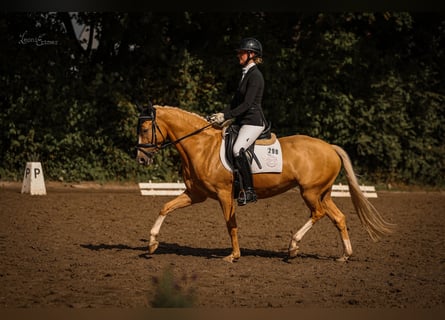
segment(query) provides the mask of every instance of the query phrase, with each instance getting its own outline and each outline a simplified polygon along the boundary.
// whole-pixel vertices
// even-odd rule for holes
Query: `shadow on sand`
[[[139,246],[132,246],[124,244],[81,244],[80,246],[83,248],[95,251],[108,250],[118,250],[116,251],[128,250],[141,251],[140,258],[151,259],[153,256],[160,255],[172,254],[180,256],[187,256],[200,257],[208,259],[221,259],[230,254],[231,250],[230,248],[203,248],[186,246],[175,243],[171,243],[161,242],[154,255],[151,255],[148,251],[148,247],[146,244]],[[274,251],[259,249],[255,249],[241,248],[241,253],[242,257],[249,257],[247,256],[258,257],[280,259],[284,262],[289,262],[294,259],[289,257],[287,250],[278,251]],[[307,259],[328,260],[335,260],[335,257],[327,256],[321,256],[313,254],[308,254],[300,253],[296,258]],[[140,242],[148,243],[147,239],[141,239]]]

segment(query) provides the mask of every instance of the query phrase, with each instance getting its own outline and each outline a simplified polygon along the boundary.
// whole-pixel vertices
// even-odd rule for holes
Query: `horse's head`
[[[201,117],[195,114],[173,107],[165,106],[157,108],[150,104],[144,107],[139,107],[140,112],[137,129],[138,137],[138,143],[136,147],[137,151],[137,160],[139,164],[150,165],[153,161],[153,155],[158,151],[172,145],[177,145],[182,141],[198,134],[213,125],[207,122]]]
[[[160,150],[165,139],[163,134],[157,124],[156,119],[156,109],[149,102],[148,106],[138,107],[140,111],[137,128],[138,142],[137,147],[137,154],[136,159],[139,164],[150,165],[153,161],[153,154]],[[160,133],[162,139],[158,139],[157,133]]]

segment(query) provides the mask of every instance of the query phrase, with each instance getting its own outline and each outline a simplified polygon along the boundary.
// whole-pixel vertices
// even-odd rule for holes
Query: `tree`
[[[359,172],[374,182],[399,182],[444,185],[444,70],[444,40],[445,16],[439,13],[373,12],[300,13],[296,12],[237,12],[229,13],[177,12],[170,13],[152,12],[80,12],[73,16],[65,12],[34,13],[4,13],[0,15],[0,75],[2,82],[0,95],[3,106],[0,116],[3,138],[0,143],[1,179],[20,179],[24,159],[39,158],[44,164],[47,177],[51,179],[78,180],[136,179],[178,180],[179,160],[173,149],[159,153],[157,164],[148,169],[137,166],[134,160],[134,151],[137,116],[135,102],[175,105],[205,115],[221,109],[230,100],[240,74],[234,50],[242,37],[253,36],[259,38],[264,48],[264,63],[261,67],[266,81],[264,109],[277,135],[307,134],[341,145],[349,152]],[[84,46],[79,43],[72,23],[73,19],[93,30]]]

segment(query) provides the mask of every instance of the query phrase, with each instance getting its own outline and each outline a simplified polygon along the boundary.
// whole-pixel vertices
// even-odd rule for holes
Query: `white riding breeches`
[[[259,137],[263,130],[264,130],[265,126],[242,125],[240,128],[238,136],[233,146],[233,153],[235,157],[238,156],[241,149],[247,150],[248,147],[255,142],[255,140]]]

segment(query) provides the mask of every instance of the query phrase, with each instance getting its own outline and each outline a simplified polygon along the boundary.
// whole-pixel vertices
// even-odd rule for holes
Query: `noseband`
[[[146,155],[146,156],[150,156],[155,153],[171,145],[173,145],[189,137],[199,133],[204,130],[213,125],[209,124],[182,137],[176,140],[172,141],[166,141],[156,121],[156,109],[151,106],[144,109],[143,109],[138,119],[137,135],[139,136],[141,127],[144,122],[148,121],[152,121],[151,136],[151,143],[137,143],[136,149],[140,151]],[[162,137],[162,142],[158,144],[157,135],[158,130]],[[152,148],[152,151],[146,151],[142,148]]]

